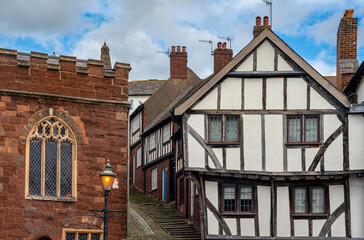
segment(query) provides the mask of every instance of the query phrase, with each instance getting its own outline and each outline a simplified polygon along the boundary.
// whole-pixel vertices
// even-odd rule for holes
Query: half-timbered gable
[[[356,188],[349,185],[349,174],[358,173],[350,163],[348,142],[349,134],[347,110],[351,106],[347,98],[290,48],[276,35],[270,29],[265,29],[223,68],[204,84],[193,91],[174,111],[176,116],[182,116],[185,173],[193,180],[199,192],[200,209],[202,209],[201,226],[202,236],[208,239],[235,239],[247,237],[322,237],[329,236],[340,237],[351,236],[350,191]],[[352,174],[354,181],[363,181],[356,176]]]

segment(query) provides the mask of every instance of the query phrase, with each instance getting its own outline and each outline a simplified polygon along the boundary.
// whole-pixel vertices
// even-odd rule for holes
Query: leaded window
[[[163,143],[168,142],[170,140],[171,134],[170,123],[168,123],[168,124],[164,126],[162,130],[163,136]]]
[[[327,197],[326,188],[322,186],[313,186],[309,187],[294,187],[293,190],[293,195],[294,213],[297,214],[325,214],[326,212],[326,199]]]
[[[75,185],[73,177],[73,171],[75,162],[76,146],[74,135],[68,126],[56,117],[50,117],[43,120],[33,127],[27,140],[27,164],[28,168],[27,175],[27,197],[47,199],[48,198],[54,199],[55,198],[74,198],[75,194]]]
[[[157,134],[153,133],[149,136],[149,151],[151,151],[155,149],[156,147],[156,135]]]
[[[245,215],[248,217],[254,216],[255,212],[254,207],[254,196],[255,192],[254,190],[254,186],[250,185],[233,184],[225,183],[222,186],[222,195],[220,198],[222,209],[221,207],[222,214],[226,215],[233,214],[238,214]]]
[[[103,238],[103,231],[101,230],[93,230],[75,229],[67,229],[65,230],[64,231],[64,240],[102,240]]]
[[[235,212],[236,210],[236,200],[235,191],[235,187],[224,187],[224,211],[227,212]]]
[[[239,124],[239,117],[237,116],[226,116],[226,141],[229,142],[236,142],[239,140],[238,138],[239,128],[238,130]]]
[[[291,115],[293,116],[288,116],[287,120],[288,122],[288,140],[287,138],[288,143],[314,143],[319,142],[319,116],[317,115]]]
[[[211,115],[209,116],[208,117],[208,141],[211,143],[230,143],[239,142],[240,131],[239,127],[240,123],[240,116],[238,115]]]
[[[209,119],[209,141],[212,142],[221,142],[222,140],[222,117],[220,116],[210,116]]]

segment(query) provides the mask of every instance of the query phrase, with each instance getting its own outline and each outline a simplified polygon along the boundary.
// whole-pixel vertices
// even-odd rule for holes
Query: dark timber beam
[[[226,77],[275,77],[300,76],[304,76],[308,74],[303,71],[245,71],[243,72],[230,72],[226,74]]]

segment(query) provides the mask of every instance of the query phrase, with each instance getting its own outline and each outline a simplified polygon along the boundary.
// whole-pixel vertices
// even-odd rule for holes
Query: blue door
[[[162,199],[164,201],[166,201],[166,169],[163,169],[162,179],[163,183],[161,184],[163,184]]]

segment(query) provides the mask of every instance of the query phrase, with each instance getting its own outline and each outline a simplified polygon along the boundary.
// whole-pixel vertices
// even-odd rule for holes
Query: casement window
[[[136,159],[136,167],[142,166],[141,165],[141,147],[137,149],[137,153],[136,156],[137,154]]]
[[[241,140],[239,139],[240,133],[239,129],[240,121],[240,116],[238,115],[212,115],[208,116],[208,141],[211,142],[221,143],[222,142],[238,142]]]
[[[162,129],[163,139],[163,143],[165,143],[169,141],[171,136],[171,134],[170,123],[166,124]]]
[[[26,198],[30,199],[51,200],[69,201],[75,200],[76,194],[76,144],[75,136],[69,127],[62,121],[55,117],[48,117],[36,124],[30,132],[26,142]]]
[[[151,190],[153,190],[157,189],[157,168],[156,168],[152,170],[151,173]]]
[[[184,178],[181,178],[179,181],[179,202],[181,205],[184,201],[185,184]]]
[[[319,116],[317,115],[292,115],[287,117],[288,129],[288,137],[287,142],[290,143],[318,143],[320,138],[319,131]]]
[[[77,229],[64,229],[63,231],[63,235],[62,240],[103,240],[103,230],[95,230]]]
[[[155,132],[153,133],[149,136],[149,151],[152,151],[156,149],[156,136]]]
[[[132,119],[131,120],[130,126],[131,138],[130,144],[132,145],[136,143],[136,142],[140,140],[140,136],[141,130],[140,130],[142,123],[142,113],[140,113]]]
[[[225,213],[252,213],[254,212],[253,193],[253,188],[252,186],[234,185],[224,185],[223,187],[222,210]]]
[[[294,214],[326,214],[327,210],[326,201],[328,196],[327,192],[327,188],[322,186],[312,186],[308,187],[294,187],[292,190],[293,213]]]

